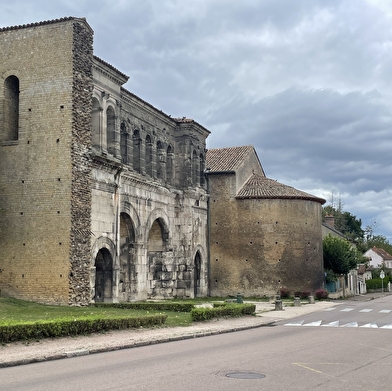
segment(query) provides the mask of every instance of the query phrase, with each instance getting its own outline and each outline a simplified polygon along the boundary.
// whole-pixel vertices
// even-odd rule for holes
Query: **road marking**
[[[385,325],[379,328],[383,329],[392,329],[392,324],[387,324],[389,325]]]
[[[347,323],[339,327],[358,327],[358,323],[356,322],[350,322],[348,323]]]
[[[373,309],[363,309],[358,312],[364,313],[367,313],[373,311]]]
[[[349,312],[354,310],[354,308],[345,308],[341,310],[339,311],[341,312]]]
[[[380,310],[379,313],[389,313],[392,311],[390,310]]]
[[[302,326],[302,325],[304,321],[303,319],[302,321],[290,323],[285,324],[285,326]]]
[[[320,319],[319,321],[315,321],[302,325],[305,326],[320,326],[322,322]]]
[[[325,311],[331,311],[336,309],[336,307],[333,307],[329,308],[323,310]]]
[[[339,327],[339,321],[334,321],[326,324],[320,325],[323,327]]]
[[[359,327],[366,328],[378,328],[378,325],[374,323],[368,323]]]

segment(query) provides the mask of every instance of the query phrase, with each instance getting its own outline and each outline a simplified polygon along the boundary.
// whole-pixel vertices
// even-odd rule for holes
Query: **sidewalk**
[[[333,301],[323,301],[312,304],[303,304],[299,307],[286,306],[283,311],[275,311],[274,303],[262,302],[256,302],[256,316],[250,316],[238,318],[218,319],[205,322],[198,322],[190,326],[184,327],[141,329],[131,329],[107,332],[103,334],[94,334],[85,336],[69,337],[53,339],[44,339],[40,341],[24,341],[11,343],[0,346],[0,368],[50,360],[54,360],[115,350],[131,348],[154,344],[219,334],[255,328],[272,324],[278,321],[292,318],[352,301],[367,301],[387,296],[391,292],[377,293],[352,297],[347,300]]]

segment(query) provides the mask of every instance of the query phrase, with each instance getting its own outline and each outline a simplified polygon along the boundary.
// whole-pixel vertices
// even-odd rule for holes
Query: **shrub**
[[[201,321],[208,320],[219,317],[239,317],[245,315],[251,315],[255,313],[256,308],[254,304],[228,304],[224,305],[214,306],[214,308],[194,308],[191,312],[191,316],[193,321]]]
[[[383,281],[381,278],[374,278],[376,279],[372,279],[366,280],[366,288],[369,289],[379,289],[386,288],[389,281],[389,279],[385,277]]]
[[[281,288],[280,291],[280,295],[282,299],[288,299],[290,296],[290,291],[286,288]]]
[[[28,322],[21,323],[0,325],[0,342],[5,343],[20,340],[49,338],[85,334],[116,329],[120,329],[144,327],[150,327],[156,325],[162,325],[165,321],[168,315],[147,315],[149,316],[132,317],[128,316],[124,317],[98,318],[89,317],[73,319],[60,319],[52,321]]]
[[[310,296],[310,292],[306,291],[298,291],[293,294],[297,297],[300,297],[300,299],[306,299]]]
[[[327,299],[329,294],[325,289],[320,289],[315,292],[316,299],[317,298],[319,300]]]
[[[190,302],[180,302],[182,303],[174,302],[131,302],[109,303],[97,303],[91,304],[91,306],[104,308],[107,307],[124,309],[147,310],[165,311],[182,312],[189,312],[194,308],[194,304]]]

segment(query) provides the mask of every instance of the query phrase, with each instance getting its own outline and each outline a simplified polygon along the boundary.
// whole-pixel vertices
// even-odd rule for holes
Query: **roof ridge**
[[[42,21],[38,22],[20,25],[17,25],[5,27],[0,28],[0,32],[4,31],[21,29],[40,26],[44,25],[57,23],[72,20],[82,20],[87,23],[86,18],[81,18],[70,16],[68,17],[64,17],[51,20]]]

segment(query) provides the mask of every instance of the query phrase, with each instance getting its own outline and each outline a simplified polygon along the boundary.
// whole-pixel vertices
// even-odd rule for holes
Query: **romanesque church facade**
[[[50,303],[85,305],[93,301],[123,301],[159,298],[205,296],[207,292],[207,199],[204,170],[208,130],[193,120],[172,118],[123,88],[129,77],[93,54],[93,32],[85,19],[66,18],[58,20],[0,29],[0,49],[2,56],[0,67],[0,209],[0,245],[2,252],[0,263],[0,284],[3,294]]]
[[[129,77],[93,54],[93,31],[85,19],[69,17],[61,19],[0,29],[0,294],[47,303],[86,305],[92,302],[116,302],[162,298],[234,295],[238,292],[259,296],[277,293],[282,285],[294,290],[315,290],[323,285],[321,222],[321,207],[323,200],[267,179],[253,146],[206,150],[207,129],[190,118],[172,118],[124,88]]]

